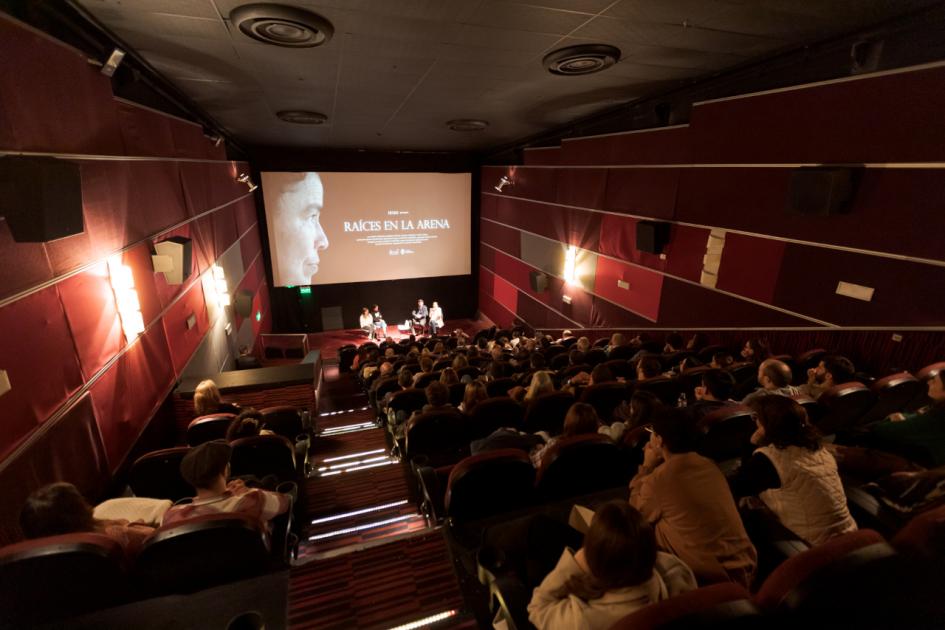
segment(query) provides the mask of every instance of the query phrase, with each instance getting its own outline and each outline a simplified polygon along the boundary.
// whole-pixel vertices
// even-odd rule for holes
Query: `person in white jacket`
[[[657,551],[654,531],[639,512],[624,501],[612,501],[598,509],[585,536],[583,547],[576,552],[566,548],[555,567],[534,591],[528,607],[529,621],[539,630],[573,629],[592,630],[605,630],[625,616],[650,604],[696,588],[695,576],[686,564],[671,554]]]

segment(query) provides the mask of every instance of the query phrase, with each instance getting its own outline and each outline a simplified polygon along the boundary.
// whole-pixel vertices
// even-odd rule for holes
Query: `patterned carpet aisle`
[[[312,472],[303,489],[307,521],[297,563],[290,573],[289,617],[292,628],[385,629],[408,623],[422,622],[417,628],[476,628],[475,618],[464,610],[462,595],[445,540],[440,532],[431,529],[419,511],[414,481],[407,463],[390,456],[390,444],[385,430],[376,426],[364,394],[357,391],[351,376],[326,366],[313,446],[310,456]]]

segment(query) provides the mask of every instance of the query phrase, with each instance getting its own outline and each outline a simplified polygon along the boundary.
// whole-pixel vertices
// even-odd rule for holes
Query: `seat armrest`
[[[444,498],[445,488],[442,484],[435,468],[431,466],[415,466],[415,474],[418,480],[422,496],[422,507],[425,508],[426,515],[434,522],[438,522],[445,518]]]
[[[528,620],[527,607],[532,595],[532,589],[527,588],[514,574],[505,574],[498,576],[490,586],[490,596],[492,613],[505,620],[508,625],[509,630],[534,630],[534,626]]]

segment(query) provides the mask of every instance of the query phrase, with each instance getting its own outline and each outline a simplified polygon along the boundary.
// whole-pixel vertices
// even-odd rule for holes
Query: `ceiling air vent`
[[[455,119],[447,121],[446,125],[452,130],[459,132],[464,132],[481,131],[487,128],[489,124],[488,121],[476,119]]]
[[[598,44],[590,44],[566,47],[556,50],[543,57],[543,62],[548,71],[553,74],[571,76],[589,74],[601,71],[613,65],[619,60],[621,51],[614,46]]]
[[[236,8],[230,14],[230,20],[247,36],[264,43],[282,47],[299,48],[319,46],[329,42],[335,29],[328,20],[317,14],[298,8],[275,4],[247,4]]]
[[[278,118],[284,121],[297,124],[317,125],[321,125],[326,123],[328,119],[326,115],[317,112],[300,110],[283,110],[276,113]]]

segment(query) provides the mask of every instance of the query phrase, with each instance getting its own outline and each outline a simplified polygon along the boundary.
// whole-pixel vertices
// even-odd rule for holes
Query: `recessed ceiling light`
[[[322,16],[303,9],[276,4],[259,3],[243,5],[230,12],[230,21],[246,35],[258,41],[277,46],[298,48],[319,46],[328,42],[332,37],[334,29],[331,23]]]
[[[599,44],[590,44],[566,47],[556,50],[543,57],[543,65],[553,74],[570,76],[588,74],[601,71],[613,65],[620,59],[621,51],[614,46]]]
[[[276,113],[277,117],[284,121],[297,124],[320,125],[325,124],[328,120],[327,116],[319,112],[300,110],[284,110]]]
[[[489,124],[488,121],[477,119],[454,119],[447,121],[446,125],[452,130],[462,132],[481,131],[487,128]]]

